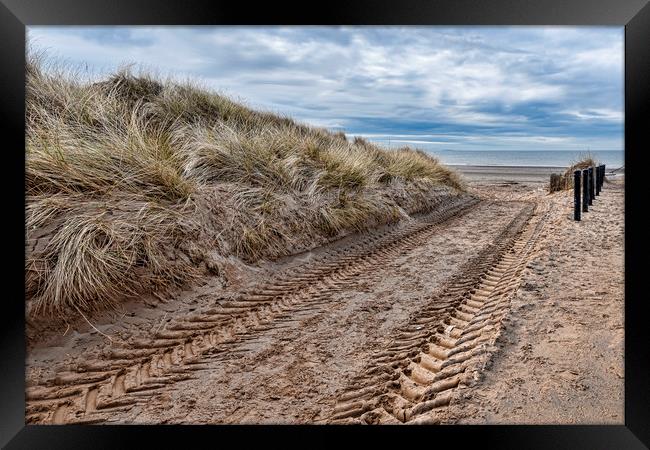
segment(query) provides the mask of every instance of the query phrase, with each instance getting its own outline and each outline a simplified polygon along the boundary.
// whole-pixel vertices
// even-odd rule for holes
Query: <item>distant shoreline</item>
[[[464,168],[478,169],[481,168],[494,168],[517,169],[521,168],[528,169],[560,169],[565,170],[570,166],[560,166],[538,165],[519,165],[483,164],[477,164],[453,163],[449,163],[445,166]]]
[[[566,169],[576,162],[585,158],[588,154],[583,154],[565,151],[498,151],[489,151],[442,151],[432,153],[440,162],[451,167],[471,166],[492,167],[532,167],[561,169]],[[612,151],[599,151],[590,153],[594,160],[604,164],[613,169],[623,166],[625,161],[624,152]]]
[[[501,182],[505,181],[528,182],[548,182],[551,174],[555,173],[560,174],[564,173],[569,166],[530,166],[502,165],[483,165],[447,164],[445,165],[461,173],[464,177],[470,181],[497,181]],[[607,169],[619,169],[619,167],[611,167]]]

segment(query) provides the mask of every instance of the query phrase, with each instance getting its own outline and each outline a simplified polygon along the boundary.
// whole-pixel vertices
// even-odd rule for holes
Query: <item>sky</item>
[[[395,27],[256,27],[211,26],[193,27],[77,27],[49,26],[28,28],[29,46],[47,51],[48,57],[87,72],[91,78],[101,78],[125,65],[151,71],[164,78],[197,80],[204,86],[255,108],[288,115],[302,122],[365,138],[392,147],[407,145],[432,150],[624,150],[624,64],[624,27]]]

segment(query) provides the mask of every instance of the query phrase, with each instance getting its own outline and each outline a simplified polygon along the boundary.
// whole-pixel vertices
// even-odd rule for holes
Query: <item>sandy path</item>
[[[559,202],[550,219],[539,252],[528,264],[523,274],[522,285],[512,300],[511,309],[491,365],[485,372],[485,378],[452,408],[452,413],[464,423],[624,424],[624,249],[624,190],[621,182],[607,184],[581,222],[573,222],[570,195],[557,194]]]
[[[384,348],[390,341],[393,330],[407,321],[409,316],[427,302],[431,292],[453,276],[458,267],[473,254],[490,243],[494,236],[521,208],[521,204],[484,202],[469,214],[452,220],[416,248],[396,254],[375,270],[354,277],[343,291],[332,294],[321,307],[298,310],[283,324],[284,328],[274,327],[236,348],[245,352],[236,357],[210,363],[197,379],[178,384],[159,406],[137,407],[120,420],[142,422],[164,421],[190,423],[303,423],[324,419],[334,405],[336,394],[363,366],[374,350]]]
[[[581,223],[572,222],[570,193],[546,195],[542,181],[487,180],[480,177],[471,182],[471,190],[484,200],[461,199],[413,222],[346,239],[267,267],[245,270],[233,263],[230,289],[210,282],[161,303],[127,305],[121,317],[107,316],[95,322],[96,327],[116,338],[110,343],[90,327],[75,325],[67,337],[53,332],[31,348],[28,363],[28,423],[310,423],[349,422],[372,423],[622,423],[623,402],[623,186],[608,185]],[[589,261],[586,266],[576,267],[577,254]],[[540,409],[540,391],[547,402]]]
[[[205,287],[199,290],[193,301],[184,301],[184,305],[197,303],[195,307],[173,313],[169,304],[161,305],[158,318],[135,317],[126,345],[99,343],[76,348],[77,356],[70,345],[59,347],[68,351],[68,358],[57,366],[54,386],[38,381],[28,392],[31,404],[29,420],[37,422],[104,421],[134,422],[308,421],[323,408],[334,405],[336,392],[363,363],[372,349],[385,345],[393,329],[407,320],[463,263],[492,242],[494,237],[523,206],[518,202],[494,202],[486,200],[468,208],[459,206],[441,208],[445,215],[453,215],[438,225],[430,217],[408,225],[398,232],[387,232],[332,252],[335,259],[294,267],[262,286],[252,298],[211,298]],[[49,379],[43,374],[54,371],[44,362],[53,358],[46,344],[32,351],[30,368],[34,374],[41,367],[40,380]],[[257,305],[255,311],[247,312],[249,304]]]

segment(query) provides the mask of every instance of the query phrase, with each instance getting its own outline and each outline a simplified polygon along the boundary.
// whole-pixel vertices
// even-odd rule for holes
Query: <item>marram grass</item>
[[[27,68],[26,141],[26,226],[27,230],[26,287],[30,317],[50,317],[117,306],[121,300],[182,285],[208,272],[225,277],[220,269],[225,258],[236,257],[248,262],[283,256],[318,245],[340,235],[398,221],[430,208],[440,195],[457,195],[464,189],[459,176],[425,153],[407,148],[387,151],[362,139],[347,140],[346,135],[300,124],[289,118],[254,110],[193,84],[159,80],[122,71],[101,82],[89,82],[51,67],[46,69],[40,57],[31,57]]]

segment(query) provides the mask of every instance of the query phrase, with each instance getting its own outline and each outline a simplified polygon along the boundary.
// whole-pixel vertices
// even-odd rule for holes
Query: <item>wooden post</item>
[[[579,170],[574,171],[574,221],[580,221],[581,217],[581,210],[580,199],[581,191],[580,193],[581,181],[581,175]]]
[[[584,212],[588,212],[589,198],[589,178],[588,169],[587,171],[586,169],[582,171],[583,181],[582,179],[583,184],[582,211]]]
[[[602,165],[598,165],[596,168],[597,175],[596,190],[596,195],[599,195],[600,190],[602,183],[602,173],[601,169]]]
[[[588,185],[589,193],[589,205],[592,206],[594,197],[595,197],[594,180],[594,172],[593,167],[589,167],[588,169],[589,181],[589,187]]]
[[[562,190],[564,188],[563,183],[564,180],[562,176],[557,174],[551,174],[550,176],[549,191],[551,193]]]
[[[603,184],[605,183],[605,166],[601,164],[600,167],[600,189],[602,192],[603,188]]]

